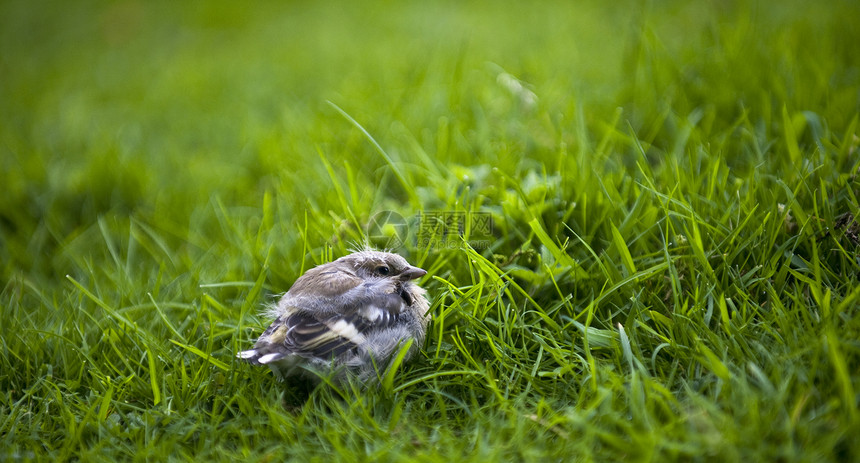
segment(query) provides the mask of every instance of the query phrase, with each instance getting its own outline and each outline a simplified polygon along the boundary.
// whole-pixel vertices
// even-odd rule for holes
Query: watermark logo
[[[366,232],[367,237],[371,244],[382,249],[397,249],[405,244],[409,234],[409,228],[405,219],[399,214],[393,211],[382,211],[373,215],[368,224]]]
[[[494,226],[492,214],[485,212],[446,211],[426,211],[406,220],[394,211],[382,211],[372,216],[367,227],[367,236],[371,244],[387,249],[395,249],[404,245],[411,239],[415,239],[414,244],[420,247],[446,248],[455,249],[463,245],[464,240],[474,249],[484,249],[489,248],[493,238]]]

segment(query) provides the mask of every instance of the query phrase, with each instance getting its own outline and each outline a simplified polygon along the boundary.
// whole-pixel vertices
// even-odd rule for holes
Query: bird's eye
[[[383,266],[385,265],[377,267],[376,271],[381,275],[388,275],[390,272],[390,270],[388,266]]]

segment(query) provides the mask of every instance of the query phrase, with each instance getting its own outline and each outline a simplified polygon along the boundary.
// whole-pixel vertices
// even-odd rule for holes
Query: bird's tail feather
[[[269,353],[261,352],[256,349],[251,349],[249,350],[241,351],[237,353],[236,357],[253,364],[267,364],[284,358],[286,355],[279,352]]]

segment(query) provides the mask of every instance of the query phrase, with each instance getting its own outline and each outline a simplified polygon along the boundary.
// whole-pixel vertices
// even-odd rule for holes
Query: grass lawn
[[[0,461],[56,460],[431,461],[857,461],[860,457],[860,221],[860,80],[860,3],[854,1],[434,2],[37,1],[5,0],[0,9]],[[276,381],[270,371],[235,360],[271,322],[260,314],[307,269],[345,254],[364,240],[393,249],[430,273],[420,281],[431,297],[433,323],[420,355],[366,391],[357,384],[304,388]]]

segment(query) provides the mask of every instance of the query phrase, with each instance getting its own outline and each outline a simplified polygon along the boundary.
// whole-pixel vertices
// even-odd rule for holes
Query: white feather
[[[362,344],[365,340],[364,336],[360,334],[355,326],[345,320],[340,320],[329,327],[331,331],[342,337],[347,339],[356,344]]]
[[[273,361],[283,358],[283,354],[279,353],[273,353],[262,356],[258,359],[259,363],[263,364],[267,364]]]
[[[376,306],[371,304],[364,307],[360,310],[360,315],[364,318],[371,322],[376,322],[380,320],[383,316],[383,310]]]

